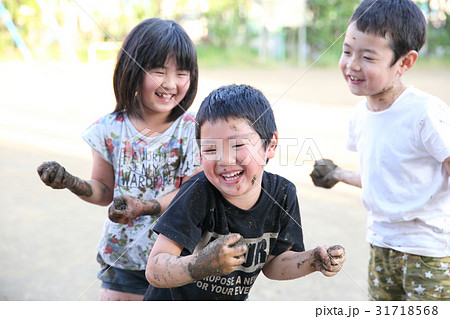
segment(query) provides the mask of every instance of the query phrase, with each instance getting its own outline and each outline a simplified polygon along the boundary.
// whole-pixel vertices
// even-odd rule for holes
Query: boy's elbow
[[[274,267],[274,266],[271,262],[274,258],[275,257],[271,255],[262,269],[262,273],[263,273],[265,277],[271,280],[279,280],[283,279],[279,277],[278,268],[279,267]]]
[[[151,263],[150,258],[146,267],[145,276],[150,285],[154,286],[152,287],[162,288],[160,285],[158,279],[157,281],[157,276],[155,276],[154,268],[152,264]]]
[[[146,267],[145,274],[145,276],[150,285],[157,288],[170,288],[172,287],[168,281],[166,276],[159,270],[158,271],[158,266],[154,263],[153,263],[151,258],[149,258],[148,263]]]

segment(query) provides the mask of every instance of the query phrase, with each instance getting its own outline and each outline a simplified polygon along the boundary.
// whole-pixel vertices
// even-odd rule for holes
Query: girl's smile
[[[164,66],[160,68],[154,68],[145,73],[142,88],[142,100],[144,107],[144,111],[149,115],[157,113],[170,114],[173,108],[184,99],[190,85],[190,72],[185,70],[180,70],[177,65],[176,61],[174,57],[169,56]]]

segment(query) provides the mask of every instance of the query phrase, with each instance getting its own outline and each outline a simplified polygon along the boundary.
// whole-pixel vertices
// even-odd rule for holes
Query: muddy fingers
[[[236,269],[241,264],[246,260],[244,256],[247,251],[247,246],[238,242],[243,237],[238,234],[230,234],[215,240],[209,244],[198,253],[195,263],[187,266],[191,276],[195,281],[212,275],[225,275],[230,273]]]

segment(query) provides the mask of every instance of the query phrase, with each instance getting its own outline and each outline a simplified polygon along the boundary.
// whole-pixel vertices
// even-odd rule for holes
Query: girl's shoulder
[[[113,113],[107,114],[103,116],[87,127],[84,131],[82,135],[85,138],[101,138],[114,136],[118,136],[118,133],[122,131],[123,126],[126,125],[126,116],[124,112],[119,112],[117,113]]]
[[[92,126],[97,125],[107,126],[114,125],[123,125],[125,122],[126,113],[124,112],[116,112],[114,113],[110,113],[103,116],[97,120],[92,124]]]
[[[191,111],[189,112],[185,112],[180,118],[182,123],[196,123],[196,113],[195,113]]]
[[[178,127],[184,128],[186,127],[195,126],[196,120],[196,114],[193,112],[186,112],[180,116],[174,123],[173,126]]]
[[[175,134],[185,134],[188,132],[194,132],[195,130],[196,118],[196,114],[193,112],[185,112],[185,113],[175,120],[168,131],[168,132],[172,132],[169,134],[174,134],[174,132],[179,132]]]

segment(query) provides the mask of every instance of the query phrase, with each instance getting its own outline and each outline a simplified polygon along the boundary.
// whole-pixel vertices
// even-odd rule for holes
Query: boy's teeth
[[[227,174],[223,174],[221,175],[225,178],[223,179],[230,180],[234,180],[238,178],[241,172],[235,172],[233,173]]]

